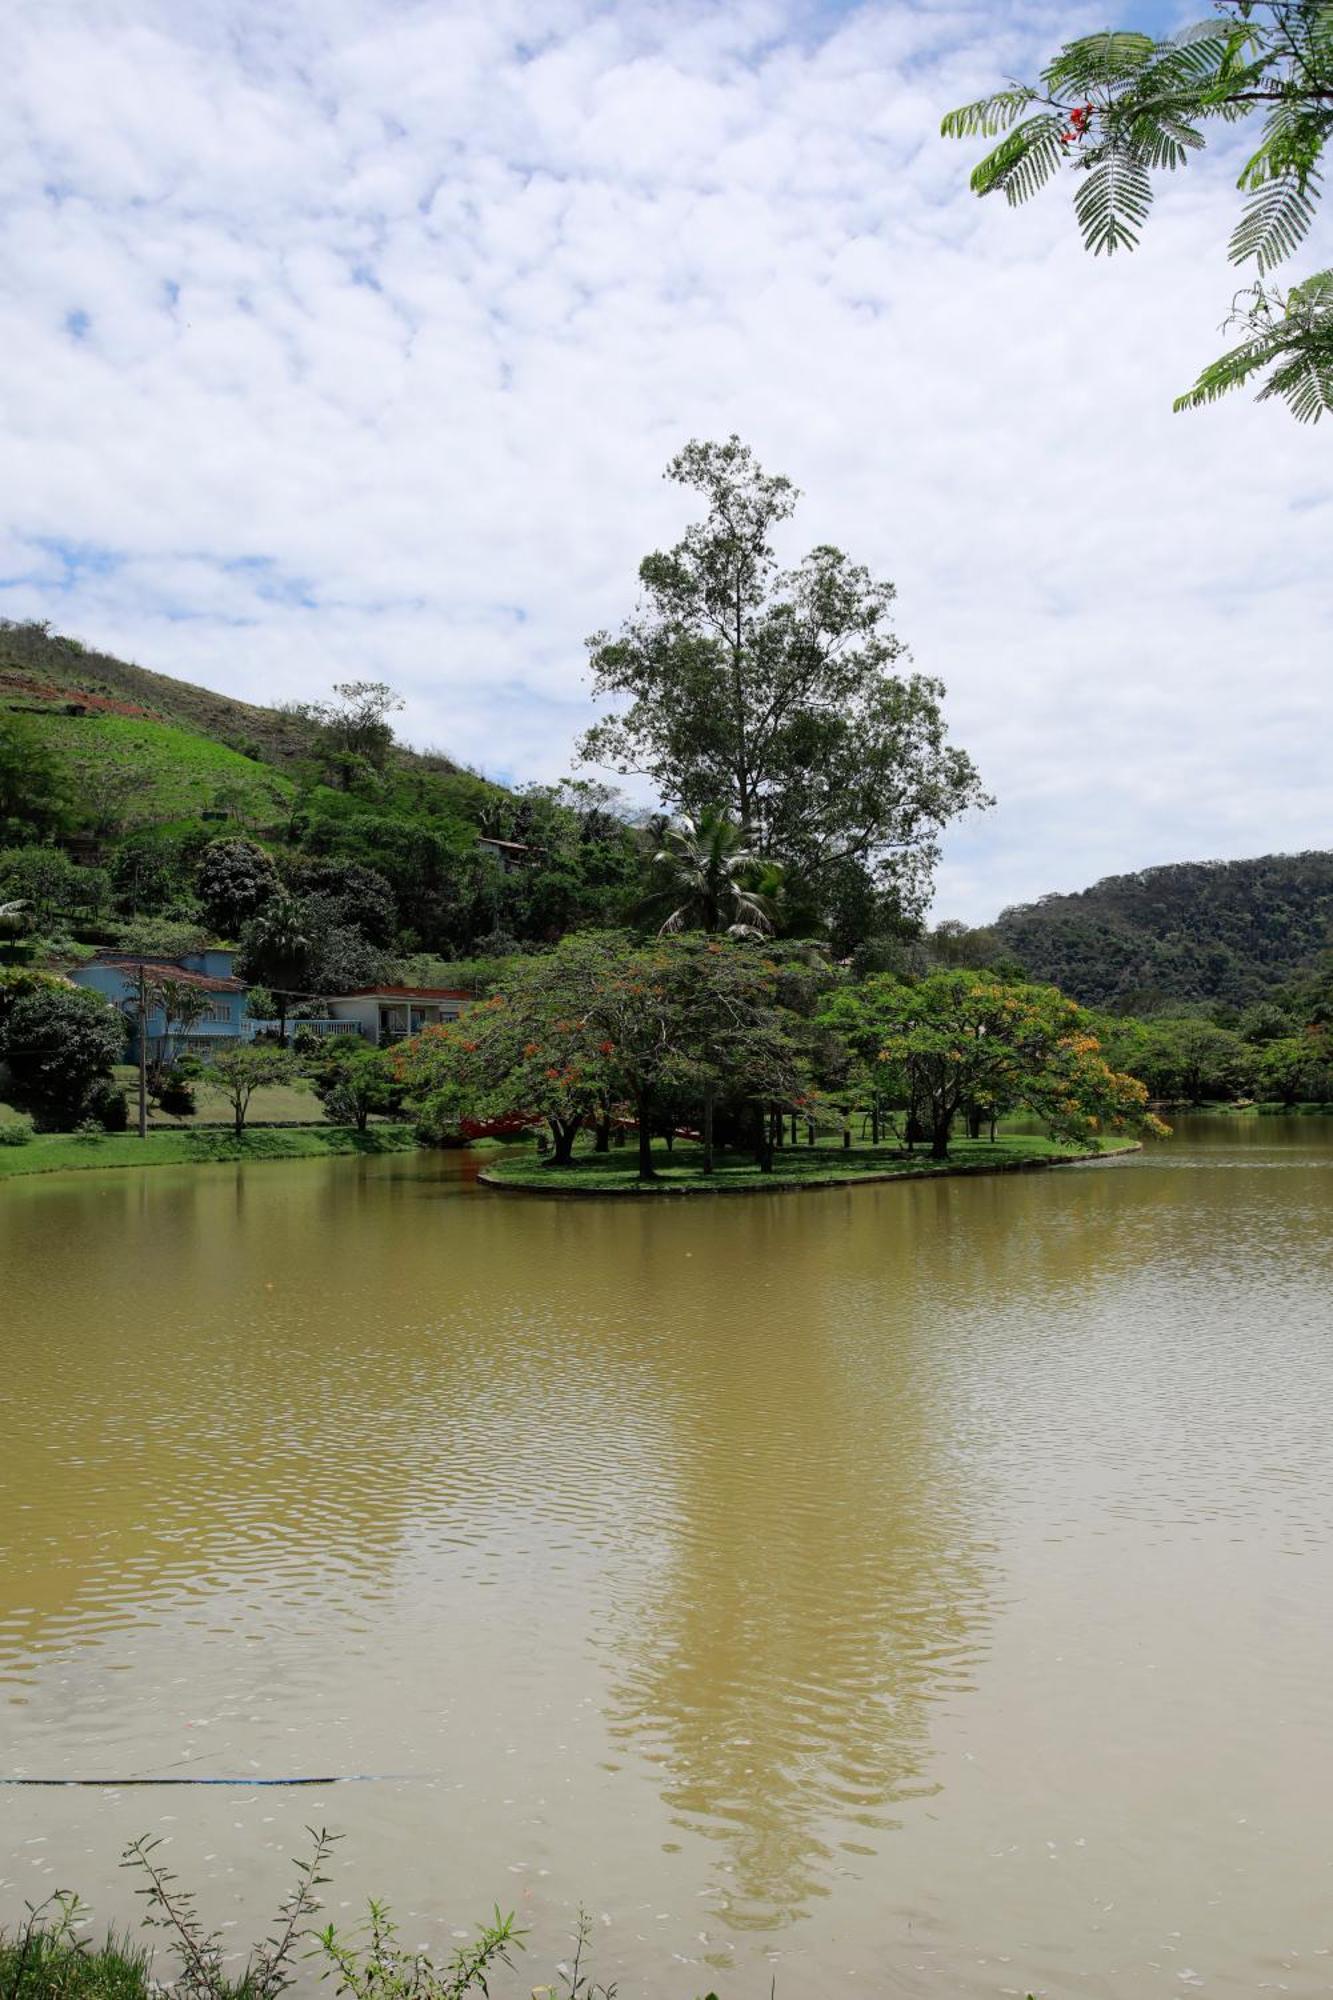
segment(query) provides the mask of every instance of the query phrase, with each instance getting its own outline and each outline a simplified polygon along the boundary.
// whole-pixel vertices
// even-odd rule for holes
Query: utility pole
[[[138,1130],[140,1139],[147,1139],[147,1043],[148,1026],[147,1013],[147,986],[145,969],[141,960],[138,970]]]

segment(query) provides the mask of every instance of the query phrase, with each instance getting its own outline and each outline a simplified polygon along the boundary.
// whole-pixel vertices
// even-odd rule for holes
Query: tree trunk
[[[816,1140],[816,1133],[813,1121],[807,1121],[807,1147],[813,1148]]]
[[[609,1153],[610,1147],[611,1123],[609,1115],[597,1121],[594,1151],[599,1154]]]
[[[576,1124],[567,1124],[550,1120],[554,1145],[552,1158],[550,1164],[554,1166],[565,1166],[571,1164],[573,1143],[578,1129]]]
[[[649,1103],[646,1096],[640,1096],[636,1103],[638,1127],[638,1177],[640,1181],[649,1181],[656,1178],[652,1162],[652,1139],[649,1112]]]
[[[702,1162],[702,1173],[711,1175],[714,1171],[714,1096],[713,1089],[710,1085],[705,1088],[703,1107],[702,1134],[703,1157]]]
[[[842,1142],[843,1150],[850,1150],[852,1143],[852,1135],[850,1125],[846,1125],[844,1129],[842,1137]]]
[[[756,1113],[756,1141],[754,1150],[757,1163],[762,1173],[771,1173],[773,1169],[773,1147],[771,1117],[769,1113],[761,1108]]]
[[[871,1116],[871,1138],[873,1147],[878,1147],[880,1140],[880,1127],[879,1110],[877,1103],[872,1107]]]
[[[967,1118],[968,1139],[975,1140],[980,1139],[983,1122],[983,1113],[979,1105],[971,1102],[968,1107]]]
[[[930,1157],[936,1160],[948,1159],[950,1135],[952,1120],[950,1116],[944,1115],[935,1118],[932,1123]]]
[[[790,1142],[794,1148],[798,1143],[798,1117],[794,1110],[791,1114]]]
[[[922,1124],[915,1102],[909,1106],[906,1124],[905,1133],[907,1149],[910,1155],[916,1145],[924,1136]]]
[[[287,1032],[287,1020],[288,998],[284,992],[277,995],[279,1008],[279,1047],[286,1049],[288,1041]]]

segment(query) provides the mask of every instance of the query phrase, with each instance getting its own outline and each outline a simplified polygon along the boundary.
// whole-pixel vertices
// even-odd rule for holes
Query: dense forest
[[[1034,977],[1052,982],[1086,1004],[1122,1011],[1155,1012],[1179,1003],[1244,1007],[1310,970],[1333,944],[1333,852],[1310,852],[1237,861],[1181,863],[1103,879],[1081,893],[1045,896],[1036,903],[1004,910],[994,928],[997,937]]]

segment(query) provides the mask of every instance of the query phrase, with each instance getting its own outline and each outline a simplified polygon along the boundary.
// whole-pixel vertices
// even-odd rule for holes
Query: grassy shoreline
[[[669,1155],[663,1145],[653,1147],[657,1180],[645,1184],[637,1179],[637,1155],[631,1146],[610,1155],[582,1151],[564,1168],[531,1156],[502,1160],[478,1175],[479,1184],[498,1192],[573,1197],[644,1197],[785,1192],[914,1179],[1021,1172],[1111,1158],[1142,1150],[1137,1140],[1111,1137],[1089,1144],[1066,1145],[1037,1135],[1008,1135],[995,1140],[955,1140],[949,1160],[936,1163],[920,1151],[910,1155],[900,1149],[863,1147],[849,1150],[825,1142],[812,1148],[784,1148],[775,1155],[772,1173],[763,1174],[750,1154],[719,1154],[712,1177],[700,1173],[698,1145],[680,1142]]]
[[[412,1126],[383,1124],[370,1127],[365,1133],[344,1126],[258,1127],[246,1130],[238,1139],[231,1129],[152,1130],[145,1140],[131,1134],[103,1135],[88,1139],[65,1134],[38,1134],[24,1147],[0,1147],[0,1180],[47,1173],[235,1162],[251,1163],[352,1154],[373,1155],[411,1151],[417,1143]]]

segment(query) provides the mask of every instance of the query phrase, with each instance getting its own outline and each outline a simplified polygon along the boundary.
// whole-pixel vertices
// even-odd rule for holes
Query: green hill
[[[1135,1011],[1177,1003],[1219,1003],[1242,1007],[1310,968],[1333,944],[1333,852],[1317,851],[1230,862],[1181,863],[1108,878],[1079,893],[1046,896],[1036,903],[1004,910],[994,927],[1005,949],[1021,961],[1031,976],[1052,982],[1087,1004]]]
[[[321,940],[323,976],[349,983],[377,976],[393,956],[418,963],[548,942],[568,928],[619,922],[641,892],[645,842],[594,786],[505,788],[436,753],[417,753],[392,738],[392,692],[375,683],[354,683],[307,710],[262,708],[119,660],[35,624],[0,623],[0,899],[20,906],[0,947],[58,956],[72,944],[124,940],[126,926],[208,924],[238,932],[244,915],[201,886],[201,858],[212,841],[258,840],[263,851],[248,865],[292,892]]]
[[[0,705],[29,712],[60,712],[70,708],[168,724],[208,739],[243,756],[282,766],[308,753],[313,733],[303,719],[282,710],[260,707],[143,668],[89,648],[36,623],[0,623]]]

